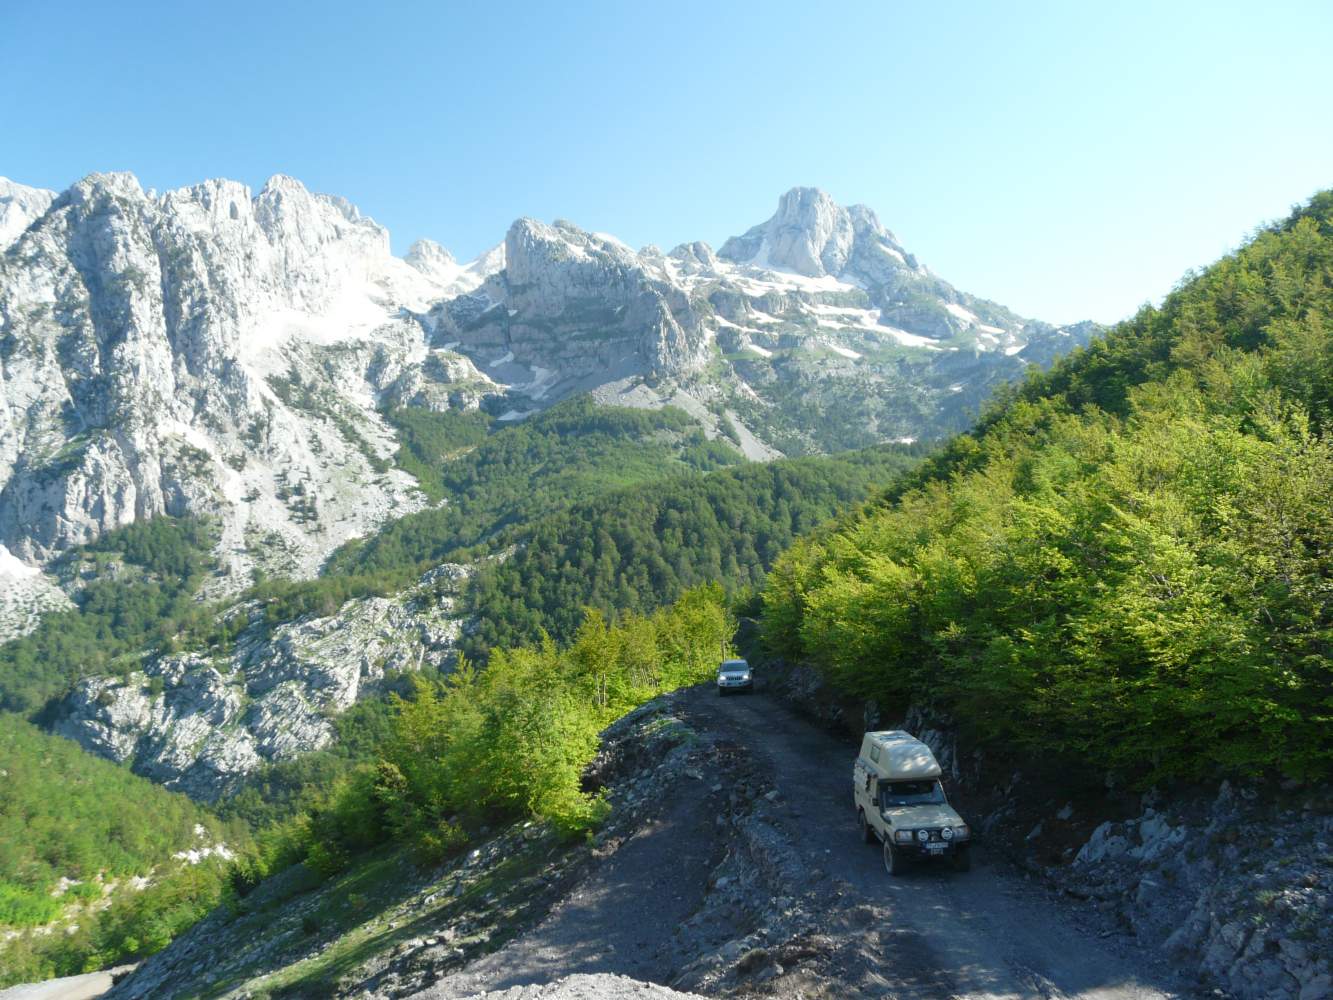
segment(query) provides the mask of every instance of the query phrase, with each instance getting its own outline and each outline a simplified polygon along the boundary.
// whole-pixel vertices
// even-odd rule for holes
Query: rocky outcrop
[[[1273,789],[1237,788],[1224,781],[1215,797],[1150,795],[1140,815],[1097,825],[1068,868],[1055,873],[1059,885],[1118,914],[1144,943],[1161,947],[1174,962],[1197,973],[1200,979],[1241,1000],[1315,1000],[1333,995],[1333,803],[1325,790],[1281,792]]]
[[[309,576],[333,547],[421,504],[410,477],[388,467],[396,443],[377,411],[381,395],[428,359],[424,332],[409,310],[481,280],[423,247],[411,264],[390,256],[387,232],[342,199],[310,193],[294,179],[276,176],[256,195],[233,181],[213,181],[161,195],[144,192],[130,174],[87,177],[55,199],[0,258],[0,539],[20,558],[38,562],[130,521],[160,514],[212,515],[224,525],[219,551],[232,574],[231,590],[245,584],[254,565],[274,572]]]
[[[475,357],[489,358],[491,367],[534,399],[557,397],[576,385],[590,388],[611,373],[685,374],[698,368],[706,358],[703,320],[687,293],[661,270],[612,237],[588,233],[563,220],[551,225],[523,218],[512,225],[504,243],[505,267],[473,293],[445,304],[433,314],[437,341],[454,344]]]
[[[684,1000],[699,999],[699,994],[677,992],[669,988],[612,974],[572,975],[549,984],[536,984],[477,994],[467,1000]]]
[[[228,655],[189,653],[158,656],[125,677],[96,676],[82,680],[64,701],[54,730],[92,751],[201,800],[213,801],[261,766],[325,747],[334,739],[333,718],[393,674],[449,665],[461,630],[454,602],[468,570],[447,564],[432,571],[415,590],[395,598],[369,598],[350,601],[332,615],[279,625],[270,631],[258,623],[242,634]]]
[[[55,581],[35,567],[27,565],[12,555],[5,546],[0,545],[0,643],[28,633],[36,627],[42,616],[50,612],[69,609],[74,605]]]

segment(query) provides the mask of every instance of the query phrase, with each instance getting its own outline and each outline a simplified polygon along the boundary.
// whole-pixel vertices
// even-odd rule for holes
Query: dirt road
[[[1128,940],[1033,884],[979,849],[971,873],[955,873],[945,866],[917,868],[896,879],[884,873],[878,848],[860,843],[849,793],[853,749],[795,716],[781,703],[764,695],[719,700],[710,688],[683,692],[672,708],[696,730],[742,746],[774,786],[772,822],[814,875],[816,903],[826,915],[818,940],[825,951],[822,980],[808,992],[797,979],[776,980],[767,987],[777,995],[863,996],[916,998],[1083,998],[1087,1000],[1148,1000],[1178,996]],[[615,972],[665,984],[675,975],[680,952],[664,945],[709,893],[711,869],[725,848],[706,780],[688,784],[642,829],[596,868],[575,892],[530,931],[426,991],[421,997],[449,998],[582,972]]]
[[[92,1000],[110,990],[115,981],[115,977],[127,974],[133,966],[123,966],[115,969],[50,980],[41,983],[21,985],[0,990],[0,1000]]]

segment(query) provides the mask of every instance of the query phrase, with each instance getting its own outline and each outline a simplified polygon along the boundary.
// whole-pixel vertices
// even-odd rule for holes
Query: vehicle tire
[[[906,870],[906,860],[887,838],[883,844],[883,855],[885,870],[892,876],[899,876]]]
[[[719,687],[718,690],[718,697],[725,697],[726,693],[726,689]]]
[[[858,809],[858,821],[862,842],[868,844],[875,843],[878,839],[874,829],[868,822],[863,809]]]
[[[954,870],[960,872],[967,872],[971,870],[971,847],[969,845],[956,848],[952,860]]]

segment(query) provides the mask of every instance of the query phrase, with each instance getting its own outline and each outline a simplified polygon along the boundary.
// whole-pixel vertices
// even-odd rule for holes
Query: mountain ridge
[[[9,241],[0,262],[0,542],[29,567],[132,521],[163,514],[217,518],[222,571],[207,593],[236,593],[256,574],[310,577],[332,550],[427,502],[410,476],[392,466],[395,433],[382,416],[386,408],[486,409],[503,421],[519,420],[578,391],[624,406],[682,406],[712,438],[729,439],[749,459],[839,451],[884,441],[932,437],[963,425],[992,388],[1087,338],[1093,327],[1054,328],[961,293],[929,274],[862,205],[844,209],[815,188],[796,188],[781,197],[776,215],[715,251],[704,242],[635,251],[613,236],[585,231],[571,223],[516,219],[500,245],[463,264],[433,240],[418,240],[401,259],[390,252],[388,232],[341,196],[312,193],[293,177],[277,173],[258,190],[223,178],[157,194],[124,172],[89,175],[59,194],[4,181],[0,188],[0,229]]]

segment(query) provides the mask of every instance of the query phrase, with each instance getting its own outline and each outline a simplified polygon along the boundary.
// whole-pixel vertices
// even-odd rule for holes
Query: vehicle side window
[[[872,761],[878,763],[880,756],[880,749],[878,744],[872,742],[870,748],[869,754]]]

